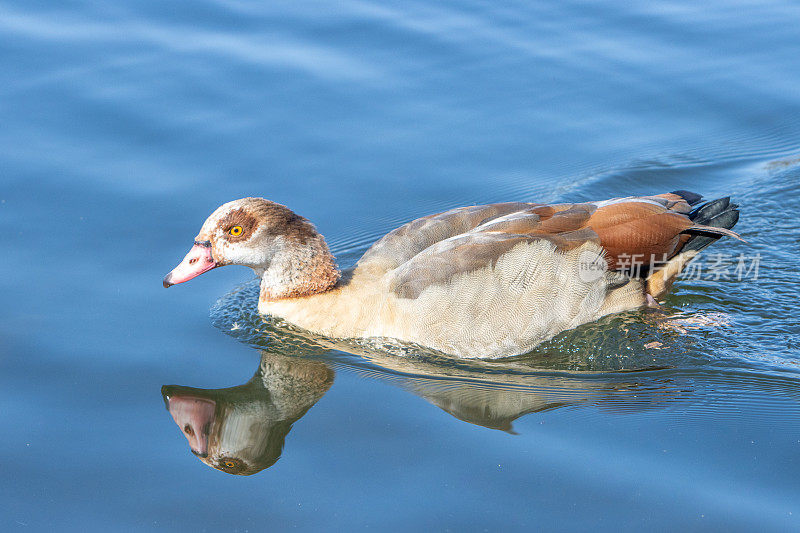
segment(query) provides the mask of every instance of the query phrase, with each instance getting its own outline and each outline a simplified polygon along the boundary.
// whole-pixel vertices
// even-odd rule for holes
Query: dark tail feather
[[[692,192],[684,190],[677,190],[670,193],[675,194],[682,197],[689,205],[695,205],[702,200],[702,195]]]
[[[703,204],[689,213],[689,218],[696,223],[706,225],[707,221],[719,214],[725,211],[738,208],[738,204],[731,204],[730,197],[724,197]]]
[[[738,205],[730,202],[730,197],[725,197],[705,203],[694,209],[688,216],[696,226],[686,231],[693,235],[683,247],[682,251],[694,250],[699,251],[720,238],[724,235],[730,235],[740,239],[737,235],[729,230],[734,227],[739,218]],[[713,228],[720,228],[716,233]]]

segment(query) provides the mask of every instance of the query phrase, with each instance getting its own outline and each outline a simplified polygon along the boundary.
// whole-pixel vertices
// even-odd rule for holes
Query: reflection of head
[[[201,389],[178,386],[163,386],[162,393],[168,410],[188,440],[192,452],[206,464],[227,473],[241,475],[250,475],[269,467],[279,459],[285,438],[295,421],[302,417],[324,394],[333,383],[333,371],[323,363],[263,353],[261,363],[253,379],[241,386],[224,389]]]

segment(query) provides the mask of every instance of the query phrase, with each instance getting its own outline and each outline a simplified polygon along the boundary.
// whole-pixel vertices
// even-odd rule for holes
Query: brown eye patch
[[[219,227],[223,230],[225,239],[231,242],[238,242],[246,240],[252,235],[258,225],[256,218],[243,208],[239,208],[229,212],[219,221]]]

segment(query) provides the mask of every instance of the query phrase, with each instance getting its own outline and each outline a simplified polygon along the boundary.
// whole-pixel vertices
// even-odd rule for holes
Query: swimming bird
[[[312,332],[337,339],[369,338],[392,339],[420,345],[460,358],[495,358],[521,354],[563,331],[611,314],[652,305],[667,292],[682,269],[700,250],[725,235],[740,239],[731,229],[739,219],[738,206],[725,197],[698,206],[702,196],[685,190],[668,193],[591,202],[550,204],[514,202],[462,207],[414,220],[394,230],[373,244],[353,267],[341,272],[323,237],[308,220],[284,206],[262,198],[249,197],[225,203],[208,216],[184,260],[162,280],[165,287],[184,282],[217,267],[234,264],[250,267],[260,279],[259,313],[276,316]]]

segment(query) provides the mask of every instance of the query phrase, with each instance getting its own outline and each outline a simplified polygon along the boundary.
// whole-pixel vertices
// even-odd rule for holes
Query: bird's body
[[[390,338],[422,345],[459,357],[501,357],[523,353],[560,332],[612,313],[636,309],[661,296],[697,250],[723,235],[736,235],[729,230],[739,217],[735,206],[723,198],[692,211],[700,196],[682,191],[660,195],[571,204],[506,203],[459,208],[415,220],[387,234],[370,248],[353,268],[340,275],[322,238],[307,221],[282,206],[260,199],[242,199],[220,207],[207,221],[197,239],[206,248],[204,257],[215,266],[237,262],[252,267],[262,278],[258,308],[261,313],[277,316],[308,330],[334,338]],[[192,254],[174,271],[186,279],[165,279],[165,285],[187,280],[202,272],[180,271]],[[242,250],[230,251],[240,243],[246,243]]]

